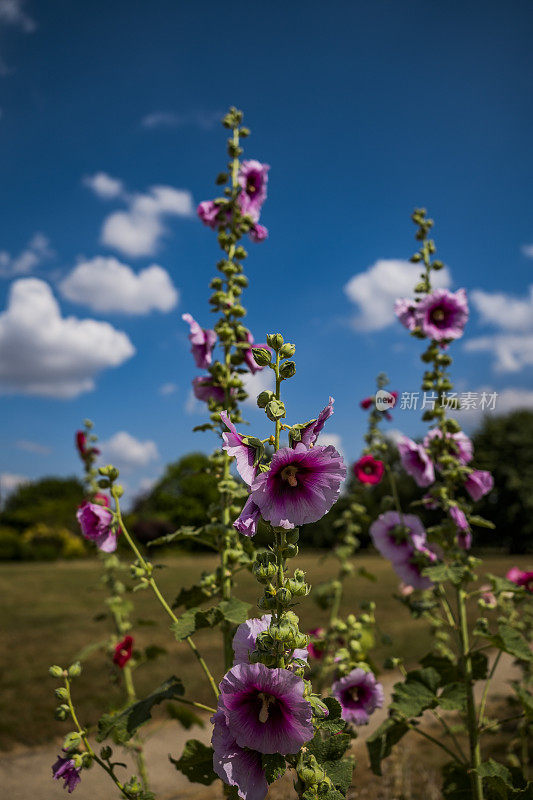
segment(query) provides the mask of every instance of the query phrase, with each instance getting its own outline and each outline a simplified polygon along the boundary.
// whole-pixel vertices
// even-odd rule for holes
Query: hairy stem
[[[481,764],[481,757],[479,737],[479,732],[474,694],[474,685],[471,655],[469,651],[469,639],[465,592],[464,587],[457,587],[457,602],[459,629],[459,638],[460,652],[459,657],[466,693],[466,703],[467,709],[466,720],[470,753],[470,776],[473,800],[483,800],[482,780],[478,771]]]

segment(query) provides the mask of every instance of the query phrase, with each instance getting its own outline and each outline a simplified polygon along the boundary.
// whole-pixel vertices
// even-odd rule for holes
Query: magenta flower
[[[259,219],[261,208],[267,196],[267,191],[268,173],[270,166],[266,164],[262,164],[256,160],[243,160],[239,172],[238,181],[243,190],[239,196],[239,203],[242,213],[251,217],[256,224]]]
[[[367,397],[360,401],[360,407],[364,410],[368,410],[374,402],[374,397]]]
[[[325,633],[325,629],[320,627],[312,629],[307,633],[312,637],[307,647],[308,655],[317,660],[322,659],[323,655],[322,642],[321,640]]]
[[[316,443],[318,437],[324,426],[326,421],[332,416],[334,412],[333,407],[334,403],[334,399],[330,396],[328,404],[320,413],[317,419],[311,421],[301,428],[301,438],[300,442],[309,448]],[[292,446],[296,445],[295,441]]]
[[[225,425],[229,432],[223,432],[222,436],[224,443],[223,448],[231,457],[235,457],[237,469],[240,475],[247,485],[251,485],[256,477],[257,467],[255,464],[256,452],[255,448],[244,443],[243,436],[238,433],[229,416],[227,411],[223,410],[220,415],[221,421]]]
[[[416,309],[417,305],[414,301],[404,298],[400,298],[395,301],[394,308],[395,313],[400,322],[409,330],[412,331],[417,325]]]
[[[213,330],[207,329],[202,329],[190,314],[187,313],[182,315],[182,319],[189,324],[190,328],[189,340],[191,343],[191,350],[197,367],[204,369],[210,366],[212,362],[212,351],[215,345],[217,338],[216,334]]]
[[[435,479],[434,466],[425,449],[422,445],[417,444],[406,436],[402,436],[398,442],[398,449],[402,465],[406,472],[413,477],[418,486],[422,487],[426,487],[433,483]]]
[[[433,582],[427,577],[422,575],[422,570],[436,562],[437,558],[436,554],[426,546],[415,547],[407,559],[393,562],[393,567],[396,573],[404,583],[416,589],[429,589],[433,587]]]
[[[284,755],[297,753],[302,745],[314,736],[311,704],[304,697],[305,684],[302,679],[285,669],[271,669],[258,662],[257,664],[238,664],[229,670],[220,683],[219,709],[224,713],[229,731],[239,746],[250,748],[265,754],[279,753]]]
[[[265,349],[272,354],[272,349],[265,343],[255,343],[254,338],[250,331],[247,331],[246,340],[250,345],[249,349],[244,350],[244,359],[251,373],[254,374],[262,370],[264,367],[258,365],[253,357],[252,351],[252,347]]]
[[[421,300],[416,308],[416,319],[418,325],[426,336],[440,342],[460,338],[462,334],[469,315],[468,304],[465,289],[459,289],[455,294],[445,289],[437,289],[432,293]]]
[[[380,515],[372,524],[369,531],[374,545],[381,555],[395,563],[399,561],[404,561],[408,559],[415,549],[423,548],[426,543],[426,532],[421,520],[416,515],[408,514],[399,515],[397,511],[388,511]]]
[[[494,483],[491,473],[487,471],[478,470],[474,470],[467,478],[465,482],[465,488],[473,500],[477,501],[492,490]]]
[[[365,671],[361,668],[355,668],[347,675],[334,683],[331,690],[332,695],[338,700],[342,707],[342,717],[345,721],[360,726],[368,723],[370,715],[378,708],[383,707],[384,697],[383,686],[377,682],[373,673]]]
[[[116,533],[112,528],[114,517],[112,512],[106,507],[98,503],[92,503],[88,501],[84,501],[79,507],[76,514],[84,538],[94,542],[99,549],[106,553],[115,552],[117,545],[117,537]]]
[[[250,496],[249,496],[239,516],[232,525],[236,530],[245,536],[252,537],[257,533],[257,526],[261,518],[261,512]]]
[[[468,464],[473,459],[473,444],[469,437],[464,432],[460,431],[455,433],[447,433],[446,437],[448,441],[453,442],[453,446],[456,453],[457,458],[462,465]],[[423,443],[425,448],[429,449],[431,441],[436,438],[442,438],[442,432],[438,427],[430,430],[424,439]]]
[[[457,529],[457,542],[462,549],[470,549],[472,541],[471,531],[465,514],[458,506],[452,505],[449,509],[449,514]]]
[[[294,448],[286,447],[280,449],[274,454],[269,471],[258,475],[252,485],[250,497],[258,508],[264,520],[268,520],[273,526],[288,529],[304,524],[316,521],[326,514],[338,498],[342,482],[347,474],[342,458],[333,446],[315,446],[310,449],[300,442]]]
[[[225,393],[223,388],[217,384],[211,376],[202,376],[193,379],[192,383],[194,396],[200,401],[207,402],[212,399],[217,403],[223,403],[225,400]]]
[[[381,482],[384,473],[385,467],[383,462],[374,458],[371,454],[363,456],[353,465],[353,471],[356,478],[363,484],[375,485]]]
[[[268,786],[262,766],[261,756],[258,752],[240,747],[231,733],[228,726],[225,714],[222,710],[218,710],[210,719],[213,724],[212,743],[214,753],[213,758],[213,768],[217,775],[228,785],[237,787],[239,797],[245,800],[264,800],[268,792]]]
[[[58,759],[52,767],[52,772],[54,780],[64,780],[63,788],[67,789],[70,794],[81,781],[80,772],[81,770],[76,768],[73,759],[68,759],[58,756]]]
[[[505,578],[519,586],[524,586],[528,592],[533,593],[533,571],[524,571],[514,565],[507,573]]]
[[[221,216],[222,206],[214,201],[211,200],[200,202],[197,208],[197,215],[204,224],[212,229],[218,228],[224,221],[229,222],[231,215],[229,209],[226,207],[225,211]]]
[[[250,228],[249,235],[250,240],[255,243],[260,243],[268,238],[268,229],[264,226],[258,223],[254,223],[254,225]]]
[[[268,614],[258,618],[249,619],[240,625],[237,629],[233,639],[234,661],[234,666],[241,663],[249,663],[249,655],[255,648],[258,635],[268,629],[272,620],[272,616]],[[295,649],[293,653],[293,658],[307,661],[308,654],[307,649]]]

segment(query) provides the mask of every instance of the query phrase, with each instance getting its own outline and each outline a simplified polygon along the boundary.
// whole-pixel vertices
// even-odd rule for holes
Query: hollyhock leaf
[[[204,720],[187,706],[172,704],[174,703],[168,703],[167,708],[167,712],[170,717],[180,723],[184,729],[188,730],[194,726],[204,728],[205,724]]]
[[[180,641],[187,638],[197,631],[204,628],[213,627],[221,620],[222,614],[218,606],[205,610],[201,610],[197,608],[192,608],[184,612],[177,621],[170,626],[176,639]]]
[[[310,742],[306,746],[309,752],[316,758],[319,763],[334,761],[343,757],[351,742],[351,736],[347,733],[340,733],[332,736],[329,731],[318,731]]]
[[[250,603],[234,598],[229,599],[221,602],[218,607],[224,619],[236,625],[238,625],[246,621],[248,612],[251,607]]]
[[[187,609],[191,609],[200,605],[210,599],[212,595],[203,587],[198,585],[188,588],[181,588],[172,606],[173,608],[177,608],[183,606]]]
[[[181,772],[187,777],[190,782],[199,783],[206,786],[212,784],[218,778],[213,769],[213,748],[204,744],[197,740],[193,739],[186,742],[182,756],[178,759],[174,759],[169,755],[169,760],[173,763],[177,770]]]
[[[505,623],[500,623],[498,627],[498,636],[495,637],[497,645],[506,652],[522,660],[533,661],[533,655],[527,641],[521,633],[513,627]],[[502,643],[498,644],[498,639]]]
[[[425,567],[422,572],[428,578],[435,583],[440,583],[448,581],[457,586],[462,582],[467,568],[460,564],[451,564],[447,565],[442,563],[426,567]]]
[[[104,714],[98,722],[98,732],[96,738],[99,743],[111,735],[116,744],[122,744],[128,741],[132,737],[139,727],[150,719],[152,708],[164,701],[183,696],[185,690],[181,679],[172,676],[143,700],[138,701],[115,714]]]
[[[465,767],[454,762],[452,762],[443,766],[443,779],[442,792],[445,800],[471,800],[472,796],[472,786],[470,777]]]
[[[462,711],[466,710],[466,692],[464,684],[458,683],[452,683],[447,686],[445,686],[438,698],[440,707],[444,710],[457,710]]]
[[[355,764],[355,758],[352,756],[341,759],[323,762],[319,762],[322,767],[336,788],[341,792],[344,798],[352,782],[353,772]]]
[[[445,685],[457,681],[458,677],[458,668],[451,659],[445,656],[433,653],[429,653],[420,660],[421,667],[432,668],[438,672],[440,676],[440,685]]]
[[[496,525],[491,521],[487,520],[479,515],[474,515],[469,517],[469,522],[476,527],[480,527],[490,529],[495,529]]]
[[[380,777],[382,775],[381,762],[390,755],[393,746],[397,744],[401,739],[409,730],[406,722],[389,717],[379,727],[366,741],[372,772]]]
[[[480,652],[476,652],[472,654],[471,662],[472,660],[472,676],[474,680],[483,680],[487,677],[488,671],[488,658],[484,653]]]
[[[512,685],[526,716],[529,720],[533,720],[533,694],[524,687],[520,686],[518,682],[513,682]]]
[[[284,757],[279,754],[262,754],[262,766],[265,773],[266,780],[270,784],[282,777],[286,770],[286,762]]]
[[[507,578],[493,575],[489,573],[487,576],[490,581],[493,592],[497,594],[504,592],[511,592],[515,593],[523,591],[523,587],[517,586],[517,584]]]
[[[427,709],[437,705],[437,699],[435,691],[440,681],[440,676],[432,667],[408,673],[404,682],[395,684],[393,689],[391,709],[407,718],[418,717]]]

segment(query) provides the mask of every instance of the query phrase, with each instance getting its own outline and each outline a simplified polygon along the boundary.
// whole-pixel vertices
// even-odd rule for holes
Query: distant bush
[[[20,539],[21,543],[21,557],[28,560],[54,560],[60,558],[70,559],[84,557],[87,553],[84,543],[81,537],[73,534],[65,528],[55,528],[42,523],[26,530]]]
[[[22,558],[22,543],[20,534],[15,529],[4,527],[0,527],[0,561],[11,560],[18,560]]]

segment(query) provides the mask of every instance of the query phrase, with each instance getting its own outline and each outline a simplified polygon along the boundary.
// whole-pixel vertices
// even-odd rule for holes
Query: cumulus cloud
[[[158,393],[163,396],[167,396],[175,393],[179,390],[177,384],[170,382],[163,384],[158,388]]]
[[[352,325],[356,330],[365,331],[382,330],[397,320],[394,311],[394,301],[399,297],[412,296],[414,286],[420,277],[420,266],[407,261],[390,259],[382,259],[377,261],[366,270],[353,276],[344,287],[344,292],[357,308],[357,313],[352,319]],[[434,275],[433,283],[436,288],[447,288],[451,283],[450,271],[445,267]]]
[[[51,448],[38,442],[27,440],[21,439],[16,442],[15,445],[17,449],[32,453],[33,454],[43,455],[47,455],[53,452]]]
[[[86,176],[83,180],[84,185],[89,188],[99,197],[106,200],[121,197],[124,192],[124,186],[122,181],[111,176],[104,172],[100,171],[91,176]]]
[[[124,188],[122,182],[104,173],[97,174],[84,179],[84,183],[98,196],[103,199],[119,199],[126,204],[127,209],[112,212],[104,221],[101,232],[101,243],[130,257],[154,256],[163,239],[168,232],[164,222],[167,217],[191,217],[193,213],[193,200],[190,191],[162,185],[152,186],[144,193],[129,194]]]
[[[16,27],[27,33],[33,33],[36,29],[36,22],[25,12],[23,0],[0,0],[0,25],[3,24]]]
[[[529,258],[533,258],[533,244],[529,244],[527,245],[523,245],[521,249],[523,255]]]
[[[120,262],[116,258],[98,256],[88,261],[80,262],[74,269],[59,285],[62,296],[73,302],[85,305],[97,312],[112,312],[130,314],[147,314],[153,311],[169,312],[178,304],[179,294],[166,270],[155,263],[136,274],[129,266]]]
[[[219,112],[192,111],[183,113],[164,111],[157,111],[146,115],[141,121],[141,126],[147,129],[178,128],[190,126],[206,130],[212,129],[218,123],[223,115]]]
[[[471,339],[465,342],[464,348],[468,352],[488,352],[494,356],[493,366],[496,372],[517,372],[533,364],[533,285],[531,285],[524,297],[517,297],[502,292],[491,293],[475,289],[471,294],[472,303],[480,315],[482,323],[491,325],[498,329],[495,333]]]
[[[244,402],[245,405],[257,407],[257,396],[263,391],[273,391],[275,382],[274,377],[274,372],[269,368],[256,372],[255,374],[249,373],[243,374],[241,377],[243,381],[245,390],[248,394],[247,398]]]
[[[100,447],[104,461],[110,462],[126,470],[131,470],[147,466],[149,463],[158,459],[159,455],[157,447],[154,441],[149,440],[141,441],[124,431],[115,433],[109,440],[100,442]]]
[[[470,295],[473,304],[481,317],[481,322],[494,325],[501,329],[513,331],[527,331],[533,330],[533,285],[530,285],[528,294],[524,298],[516,297],[503,293],[491,293],[480,290],[473,290]]]
[[[94,388],[96,375],[106,368],[117,367],[135,354],[135,348],[126,334],[112,327],[109,323],[90,319],[81,320],[75,317],[62,317],[59,306],[48,284],[36,278],[16,280],[11,286],[6,310],[0,315],[0,393],[8,394],[17,393],[57,398],[73,398]]]
[[[486,352],[494,356],[493,366],[496,372],[517,372],[528,366],[533,365],[533,333],[528,335],[522,334],[511,334],[499,333],[492,335],[478,337],[465,342],[464,348],[466,352],[475,353]]]
[[[0,251],[0,277],[10,277],[22,275],[30,273],[45,260],[52,258],[55,254],[51,248],[49,240],[44,234],[37,232],[32,238],[27,245],[18,255],[13,256],[6,251]]]

